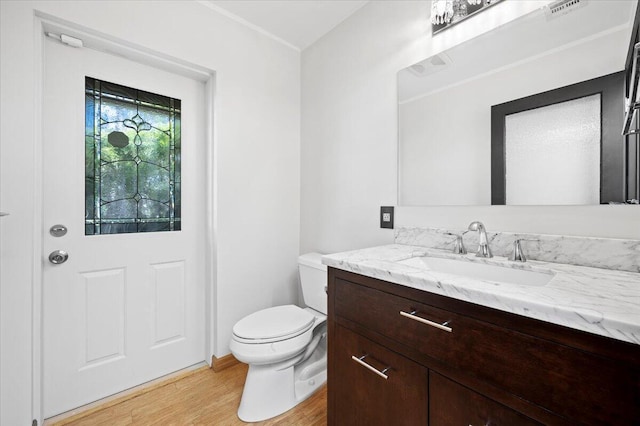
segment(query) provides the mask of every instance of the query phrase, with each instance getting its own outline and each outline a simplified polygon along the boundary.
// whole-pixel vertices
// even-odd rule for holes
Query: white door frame
[[[136,45],[132,43],[50,15],[36,10],[35,15],[34,35],[36,56],[34,60],[35,70],[34,122],[38,124],[35,130],[35,145],[33,161],[35,168],[34,230],[32,282],[33,287],[32,332],[32,418],[37,420],[40,426],[43,422],[43,359],[42,355],[43,345],[43,257],[42,259],[44,217],[43,192],[43,116],[44,42],[45,32],[62,33],[82,39],[86,48],[92,48],[114,52],[129,59],[199,80],[205,82],[205,179],[205,263],[205,355],[207,363],[211,363],[215,330],[214,323],[214,314],[216,286],[215,279],[215,257],[216,249],[214,217],[216,213],[215,204],[215,186],[214,161],[215,155],[214,134],[216,117],[215,110],[215,94],[216,74],[214,70],[174,57]]]

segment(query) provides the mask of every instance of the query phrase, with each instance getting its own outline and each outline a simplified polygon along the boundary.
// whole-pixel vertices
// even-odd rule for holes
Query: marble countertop
[[[410,287],[564,326],[640,345],[640,273],[604,269],[539,261],[512,262],[503,257],[488,259],[476,258],[474,254],[458,255],[446,251],[410,245],[393,244],[322,256],[322,262],[329,266]],[[555,274],[551,281],[543,286],[533,286],[499,283],[437,272],[396,262],[415,257],[425,255],[514,267],[527,270],[549,271]]]

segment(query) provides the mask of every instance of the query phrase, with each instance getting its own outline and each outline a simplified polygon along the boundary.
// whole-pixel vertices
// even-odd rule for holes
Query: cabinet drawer
[[[514,426],[541,426],[541,424],[520,413],[481,395],[430,370],[429,377],[429,426],[469,425]]]
[[[639,411],[636,404],[640,395],[640,373],[626,365],[582,351],[465,316],[348,281],[336,278],[335,291],[335,315],[357,323],[374,332],[384,335],[448,366],[473,376],[569,419],[574,419],[587,424],[632,424]],[[617,395],[616,399],[603,404],[601,395]]]
[[[330,374],[330,385],[335,411],[335,425],[409,425],[414,426],[427,424],[428,402],[428,385],[427,370],[418,364],[367,339],[343,327],[336,326],[336,332],[329,344],[334,346],[333,368]]]

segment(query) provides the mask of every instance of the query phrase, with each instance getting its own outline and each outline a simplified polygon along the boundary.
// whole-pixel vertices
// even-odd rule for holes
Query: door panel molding
[[[185,315],[186,311],[185,276],[185,260],[175,262],[156,264],[151,265],[154,275],[153,283],[155,294],[155,301],[154,305],[155,315],[155,322],[154,326],[155,332],[155,336],[152,348],[176,342],[177,340],[185,338]]]
[[[126,316],[125,293],[127,284],[126,273],[126,268],[111,269],[111,270],[82,273],[78,275],[77,292],[81,299],[77,301],[83,308],[84,331],[83,339],[85,343],[84,351],[85,355],[84,364],[79,371],[123,358],[126,354],[125,344]],[[101,318],[110,318],[109,324],[102,324],[97,320]],[[94,339],[95,335],[105,336],[105,339]]]

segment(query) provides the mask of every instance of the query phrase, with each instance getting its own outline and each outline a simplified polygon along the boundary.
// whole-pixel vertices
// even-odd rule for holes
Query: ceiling
[[[349,16],[366,4],[370,0],[207,0],[203,2],[212,8],[238,21],[264,33],[293,48],[302,51],[330,31]]]

